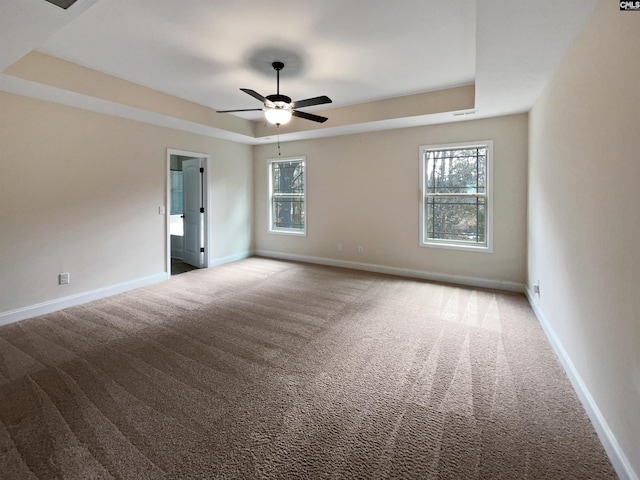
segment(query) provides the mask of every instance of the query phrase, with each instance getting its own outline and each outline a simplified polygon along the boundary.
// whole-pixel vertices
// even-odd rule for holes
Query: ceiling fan
[[[297,110],[299,108],[331,103],[332,101],[328,96],[320,96],[292,102],[290,97],[280,94],[279,87],[279,75],[284,66],[284,62],[275,61],[271,64],[277,74],[277,93],[265,97],[251,89],[240,88],[242,91],[263,102],[265,108],[243,109],[217,111],[217,113],[224,113],[254,111],[264,111],[266,120],[269,122],[278,126],[285,124],[294,116],[304,119],[320,123],[325,122],[329,118]]]

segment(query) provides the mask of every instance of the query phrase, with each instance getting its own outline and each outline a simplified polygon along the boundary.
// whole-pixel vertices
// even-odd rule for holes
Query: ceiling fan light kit
[[[292,116],[292,112],[290,108],[276,106],[272,108],[267,108],[265,111],[265,117],[267,121],[275,125],[283,125],[289,122]]]
[[[277,75],[277,93],[265,97],[251,89],[240,88],[241,90],[253,97],[263,102],[264,108],[260,109],[242,109],[219,111],[217,113],[226,113],[248,111],[264,111],[265,119],[270,123],[279,126],[288,123],[293,116],[320,123],[325,122],[329,118],[313,114],[296,110],[298,108],[324,104],[333,102],[328,96],[320,96],[294,102],[292,102],[290,97],[280,94],[279,85],[279,73],[284,67],[284,63],[275,60],[272,65]]]

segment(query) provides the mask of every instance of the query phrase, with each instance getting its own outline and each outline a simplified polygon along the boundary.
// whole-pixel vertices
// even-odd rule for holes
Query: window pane
[[[484,244],[486,240],[486,219],[485,199],[481,197],[426,197],[427,220],[425,224],[425,238],[435,240],[450,240]]]
[[[487,160],[486,152],[486,148],[478,149],[478,193],[486,193],[486,158]]]
[[[303,193],[304,191],[303,179],[304,167],[303,163],[298,161],[294,161],[290,162],[279,162],[273,164],[273,193],[289,194],[294,193]]]
[[[170,215],[179,215],[183,213],[183,172],[179,171],[171,170],[170,173],[170,178],[171,186],[170,190],[171,194],[170,207]]]
[[[303,230],[305,218],[304,213],[304,199],[300,197],[279,197],[273,199],[273,228],[280,229],[296,229]]]
[[[432,151],[425,152],[426,172],[426,186],[429,193],[484,193],[486,184],[485,172],[486,154],[486,148],[463,149]]]

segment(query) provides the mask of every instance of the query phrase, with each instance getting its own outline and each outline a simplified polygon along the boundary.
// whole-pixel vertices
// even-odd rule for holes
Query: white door
[[[203,238],[203,222],[204,210],[202,190],[202,179],[203,173],[201,167],[201,159],[197,158],[183,161],[182,165],[183,177],[183,204],[184,226],[184,262],[199,268],[203,266],[203,249],[204,245]]]

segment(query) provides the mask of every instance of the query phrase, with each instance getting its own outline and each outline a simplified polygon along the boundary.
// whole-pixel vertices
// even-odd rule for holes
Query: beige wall
[[[277,149],[274,145],[255,147],[255,242],[257,250],[348,262],[356,262],[461,277],[470,277],[508,283],[512,286],[524,284],[526,255],[526,226],[527,114],[514,116],[296,142],[282,144],[282,156],[307,155],[307,203],[308,232],[306,238],[267,233],[268,187],[267,163],[269,158],[277,157]],[[494,201],[495,209],[493,254],[419,247],[419,145],[494,139]],[[364,246],[364,254],[357,254],[357,245]],[[342,243],[344,251],[338,252],[337,243]]]
[[[601,0],[549,85],[530,114],[529,227],[528,284],[540,280],[541,294],[535,300],[544,321],[548,322],[626,457],[640,475],[640,298],[638,284],[640,272],[640,196],[638,186],[640,175],[640,136],[637,129],[640,115],[640,63],[638,52],[640,41],[640,13],[620,12],[617,1]]]
[[[165,247],[166,243],[165,217],[158,214],[158,207],[166,204],[167,147],[211,154],[210,183],[212,260],[250,252],[251,247],[252,203],[252,147],[9,94],[0,93],[0,255],[0,314],[13,310],[159,274],[166,271]],[[61,272],[71,272],[71,285],[57,286],[57,275]]]

